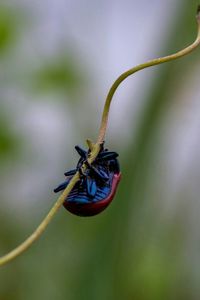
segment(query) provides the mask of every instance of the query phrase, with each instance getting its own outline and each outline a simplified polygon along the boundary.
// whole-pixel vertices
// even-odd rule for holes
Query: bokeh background
[[[175,62],[145,70],[126,80],[117,92],[113,101],[107,134],[106,145],[109,149],[119,152],[123,177],[114,202],[104,213],[92,218],[78,218],[61,209],[38,242],[18,259],[0,269],[0,300],[36,299],[103,300],[121,300],[200,299],[200,183],[200,78],[200,49],[189,56]],[[4,254],[24,240],[37,226],[55,201],[52,189],[64,179],[63,172],[73,168],[78,160],[73,145],[85,145],[85,138],[96,139],[106,93],[115,78],[125,70],[147,60],[172,53],[191,43],[196,35],[195,13],[198,1],[192,0],[91,1],[49,0],[38,1],[10,0],[1,0],[0,5],[0,255]]]

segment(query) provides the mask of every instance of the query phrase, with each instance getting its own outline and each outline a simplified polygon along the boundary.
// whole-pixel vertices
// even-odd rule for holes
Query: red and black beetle
[[[66,181],[59,185],[54,191],[56,193],[60,191],[65,189],[70,181],[73,175],[78,171],[80,175],[80,180],[78,181],[65,200],[63,204],[66,209],[72,213],[79,216],[92,216],[97,214],[103,211],[111,202],[115,194],[121,175],[118,160],[117,161],[118,154],[115,152],[111,152],[104,148],[102,143],[101,149],[98,155],[94,161],[90,165],[87,161],[90,150],[86,151],[78,146],[74,146],[79,155],[81,156],[78,162],[76,169],[71,170],[65,173],[67,177]],[[87,165],[86,170],[82,171],[83,164]]]

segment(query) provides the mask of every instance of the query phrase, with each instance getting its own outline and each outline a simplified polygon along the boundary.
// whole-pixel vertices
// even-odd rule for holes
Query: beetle
[[[80,156],[80,158],[75,169],[68,171],[63,174],[68,178],[56,188],[54,190],[55,193],[59,192],[65,189],[69,183],[74,174],[78,171],[80,178],[66,198],[63,204],[66,209],[72,213],[79,216],[93,216],[103,211],[111,202],[116,192],[117,187],[121,177],[120,169],[118,159],[117,161],[118,154],[115,152],[108,151],[108,149],[104,149],[104,143],[101,144],[100,151],[95,160],[91,164],[87,161],[90,154],[90,149],[87,151],[83,149],[79,146],[75,146],[76,150]],[[82,168],[84,164],[85,168]]]

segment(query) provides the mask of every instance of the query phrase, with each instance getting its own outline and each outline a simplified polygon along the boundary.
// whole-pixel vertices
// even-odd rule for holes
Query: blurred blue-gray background
[[[123,177],[114,201],[106,211],[94,218],[78,218],[61,209],[38,242],[24,254],[8,265],[0,268],[0,300],[36,299],[103,300],[121,300],[200,299],[200,183],[200,87],[199,83],[200,49],[189,56],[177,61],[143,71],[126,80],[114,96],[105,145],[111,150],[119,152]],[[4,254],[24,240],[37,227],[56,199],[52,191],[55,186],[64,179],[63,172],[76,166],[77,158],[74,148],[75,144],[85,145],[85,138],[96,139],[105,97],[109,88],[118,75],[133,66],[150,59],[172,53],[191,43],[195,39],[196,31],[195,13],[198,2],[194,0],[93,1],[47,0],[40,1],[10,0],[1,0],[0,5],[0,255]]]

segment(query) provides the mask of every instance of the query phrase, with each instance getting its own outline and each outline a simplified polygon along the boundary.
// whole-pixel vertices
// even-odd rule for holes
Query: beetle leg
[[[68,171],[63,174],[66,176],[70,176],[75,175],[77,170],[75,169]]]
[[[95,175],[100,179],[106,181],[110,178],[109,177],[106,172],[102,171],[104,170],[99,170],[95,167],[92,165],[87,162],[89,161],[84,162],[87,164],[88,168],[90,168],[94,174]]]
[[[106,161],[117,158],[118,156],[119,155],[115,152],[111,152],[107,151],[109,152],[105,152],[99,153],[99,154],[96,159],[97,161],[103,159],[101,160],[106,160]]]
[[[77,170],[75,169],[68,171],[63,174],[66,176],[70,176],[75,175],[75,174]]]
[[[78,169],[81,179],[82,178],[86,175],[84,174],[82,169],[80,165],[80,167]]]
[[[102,171],[104,170],[99,170],[96,168],[92,166],[92,168],[91,168],[95,175],[97,176],[101,179],[105,181],[106,181],[110,178],[109,177],[106,172]]]
[[[86,180],[87,192],[90,197],[94,198],[95,195],[97,191],[97,188],[95,180],[90,177],[86,177]]]
[[[82,158],[86,159],[87,153],[87,151],[86,151],[79,146],[77,145],[76,144],[75,148],[78,153]]]
[[[54,190],[55,193],[60,192],[58,191],[64,190],[67,186],[70,180],[71,179],[67,180],[61,184],[56,188]]]

